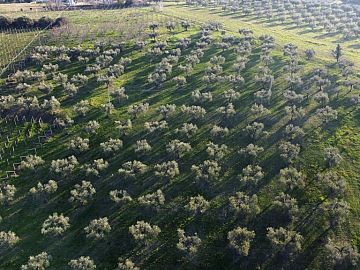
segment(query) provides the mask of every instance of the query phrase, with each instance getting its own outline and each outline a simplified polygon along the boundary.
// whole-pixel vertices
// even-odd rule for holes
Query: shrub
[[[0,16],[0,28],[1,30],[5,30],[9,28],[10,27],[12,23],[12,19],[4,16]]]
[[[51,28],[52,28],[53,24],[54,24],[54,20],[48,17],[43,17],[39,18],[40,19],[34,21],[34,27],[42,29]]]
[[[34,21],[27,17],[23,16],[14,19],[11,25],[12,28],[21,29],[28,29],[33,27],[34,25]]]

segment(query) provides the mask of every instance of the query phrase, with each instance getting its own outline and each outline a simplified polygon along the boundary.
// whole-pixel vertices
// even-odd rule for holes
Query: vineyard
[[[0,5],[0,12],[11,19],[24,15],[32,19],[65,17],[67,22],[58,27],[41,29],[3,29],[0,35],[0,92],[0,269],[140,270],[147,269],[358,269],[360,240],[360,123],[359,28],[360,16],[357,8],[349,5],[286,0],[223,2],[189,0],[185,2],[167,2],[121,9],[46,11],[11,11],[8,5]]]

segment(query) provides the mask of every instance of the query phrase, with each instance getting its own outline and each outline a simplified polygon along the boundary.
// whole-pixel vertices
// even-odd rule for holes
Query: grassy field
[[[55,96],[61,103],[61,113],[72,118],[75,124],[66,130],[57,130],[36,152],[46,163],[35,172],[19,171],[20,177],[5,180],[18,188],[13,203],[0,205],[0,231],[14,231],[22,239],[13,249],[0,254],[0,270],[18,269],[27,262],[29,256],[45,251],[53,257],[49,269],[68,269],[67,262],[80,256],[90,256],[100,270],[115,269],[118,259],[130,258],[143,269],[332,269],[324,247],[326,238],[336,236],[347,238],[359,248],[360,242],[360,143],[359,108],[349,105],[349,96],[360,93],[354,91],[350,95],[345,88],[340,88],[339,97],[331,96],[329,105],[338,111],[338,119],[326,125],[320,125],[313,113],[320,107],[313,99],[318,90],[312,86],[309,97],[300,104],[306,109],[306,116],[300,123],[305,132],[300,154],[293,165],[307,175],[305,187],[288,190],[279,181],[279,170],[288,165],[280,157],[278,147],[287,124],[293,123],[286,115],[283,94],[289,87],[284,70],[287,60],[281,50],[283,45],[293,41],[300,50],[301,76],[306,80],[316,67],[327,67],[333,87],[340,80],[339,69],[330,54],[339,37],[330,37],[302,29],[258,23],[254,18],[244,18],[215,9],[191,8],[184,5],[166,2],[162,11],[154,11],[150,8],[141,9],[90,11],[67,11],[63,15],[69,19],[71,28],[53,34],[48,40],[49,44],[92,48],[94,41],[107,41],[122,42],[130,39],[128,35],[133,24],[143,24],[139,29],[147,32],[138,39],[148,41],[148,24],[153,21],[160,22],[158,41],[167,41],[167,51],[176,48],[176,41],[187,36],[192,40],[190,46],[183,50],[178,63],[174,64],[171,75],[157,89],[146,79],[164,56],[151,57],[146,51],[152,47],[151,41],[143,50],[135,49],[134,40],[126,42],[124,50],[111,63],[118,63],[121,56],[132,59],[124,74],[116,78],[114,88],[125,87],[129,99],[119,102],[113,101],[115,107],[111,115],[107,115],[102,107],[109,100],[108,89],[91,74],[89,80],[74,97],[69,97],[62,87],[48,77],[45,81],[56,86],[50,95],[38,90],[39,83],[34,83],[26,93],[20,93],[12,86],[0,85],[2,95],[11,94],[15,96],[37,97],[40,101]],[[245,69],[240,73],[246,84],[234,89],[240,93],[240,98],[232,102],[236,110],[236,115],[226,120],[217,109],[228,104],[222,94],[235,86],[228,82],[216,82],[208,86],[201,80],[213,56],[225,56],[222,75],[235,74],[232,67],[238,56],[234,46],[224,51],[214,44],[205,49],[200,61],[187,76],[181,69],[200,37],[200,24],[215,20],[223,24],[227,35],[238,35],[238,28],[251,28],[255,35],[272,34],[278,46],[271,52],[274,62],[269,66],[275,79],[268,115],[258,118],[251,113],[255,92],[261,89],[253,80],[260,66],[261,42],[257,39]],[[318,182],[317,173],[331,170],[325,166],[324,149],[330,146],[338,147],[342,157],[341,164],[332,169],[347,180],[345,200],[351,205],[351,213],[339,230],[329,230],[326,220],[327,215],[319,210],[328,189]],[[1,176],[31,147],[38,145],[38,134],[49,129],[50,123],[38,124],[6,123],[4,119],[0,123],[2,134],[1,148],[5,148],[6,134],[10,134],[10,143],[15,149],[7,148],[0,163]],[[75,154],[81,166],[101,157],[109,161],[109,168],[96,177],[86,175],[79,165],[69,177],[62,178],[49,172],[51,161],[74,154],[67,144],[77,136],[90,139],[90,150]],[[243,129],[254,121],[264,121],[266,133],[255,142],[266,150],[254,161],[264,169],[265,176],[253,190],[248,190],[239,180],[242,169],[253,162],[238,152],[252,142]],[[273,254],[265,232],[268,226],[282,226],[298,231],[304,238],[303,249],[292,261],[282,262],[277,253]],[[190,167],[209,159],[206,143],[211,142],[228,145],[229,152],[219,163],[222,167],[220,176],[204,186],[198,183]],[[177,138],[190,143],[193,149],[178,161],[181,174],[170,181],[154,175],[154,165],[174,159],[165,149],[169,141]],[[257,194],[261,211],[254,218],[242,218],[229,211],[229,198],[239,191]],[[238,257],[229,246],[226,233],[238,226],[246,227],[257,232],[248,257]],[[144,248],[129,235],[129,227],[139,220],[143,220],[159,226],[162,231],[152,246]],[[296,221],[290,222],[277,217],[272,205],[274,198],[282,190],[298,200],[300,210]],[[178,227],[190,234],[197,233],[203,241],[196,260],[187,261],[176,247]],[[54,212],[62,213],[70,218],[71,226],[62,237],[43,236],[40,232],[43,221]],[[86,207],[77,208],[69,202],[70,190],[83,180],[91,181],[97,193]],[[91,220],[108,216],[112,229],[106,238],[98,241],[86,238],[84,230]],[[114,123],[131,117],[128,111],[129,105],[149,102],[149,110],[133,121],[133,128],[129,135],[120,135]],[[178,108],[168,121],[169,129],[150,133],[144,129],[145,122],[160,120],[158,108],[166,104],[175,104]],[[47,201],[35,200],[28,193],[39,181],[43,183],[54,178],[59,184],[59,190]],[[116,172],[125,161],[139,160],[151,167],[147,173],[134,179],[125,179]],[[146,208],[137,202],[138,197],[152,192],[162,188],[167,202],[157,211]],[[193,216],[184,209],[190,197],[202,194],[210,203],[210,209],[202,215]],[[111,138],[120,138],[124,144],[121,151],[112,156],[105,156],[98,145]],[[202,105],[207,110],[204,119],[192,120],[178,109],[183,105]],[[120,206],[109,200],[109,192],[116,189],[126,189],[133,198],[131,203]],[[60,65],[59,72],[72,76],[85,72],[86,65],[75,60],[68,64]],[[343,43],[345,56],[359,65],[360,55],[356,40]],[[185,138],[174,131],[186,122],[193,122],[200,128],[193,137]],[[145,138],[153,148],[149,154],[140,157],[134,153],[134,143]],[[189,31],[184,31],[179,25],[170,33],[164,27],[168,20],[177,22],[184,19],[190,20],[192,25]],[[193,100],[191,93],[195,90],[212,93],[213,100],[202,104]],[[85,117],[74,113],[74,107],[80,100],[89,100],[90,111]],[[231,129],[225,138],[211,137],[210,132],[214,124]],[[90,135],[83,128],[91,120],[99,121],[101,127],[96,134]],[[180,90],[171,79],[179,75],[186,76],[187,84]],[[303,49],[314,48],[317,54],[314,60],[304,60]],[[0,12],[8,11],[11,16],[21,14],[12,12],[7,5],[0,5]],[[42,67],[29,64],[28,69],[38,71]],[[221,35],[216,31],[212,36],[217,42]],[[25,133],[29,130],[32,135],[25,140]],[[41,13],[31,12],[28,16],[37,16]],[[40,12],[47,15],[57,16],[53,13]],[[106,74],[104,67],[99,73]],[[90,65],[96,60],[91,57]],[[101,31],[106,25],[108,31]]]
[[[183,4],[178,4],[169,2],[165,2],[163,13],[172,17],[180,17],[200,23],[204,23],[210,21],[216,21],[222,23],[225,29],[234,33],[237,33],[240,28],[245,28],[253,30],[256,35],[269,34],[275,37],[276,41],[280,46],[291,42],[303,49],[312,48],[317,52],[319,59],[328,61],[332,59],[331,52],[340,41],[346,50],[347,57],[359,65],[360,61],[360,47],[358,46],[359,40],[351,40],[347,41],[341,40],[341,35],[328,34],[324,31],[320,30],[314,31],[308,28],[301,27],[297,27],[291,24],[285,25],[279,25],[263,20],[259,20],[254,16],[244,16],[240,14],[228,11],[223,11],[219,8],[215,8],[211,9],[203,7],[189,7]]]

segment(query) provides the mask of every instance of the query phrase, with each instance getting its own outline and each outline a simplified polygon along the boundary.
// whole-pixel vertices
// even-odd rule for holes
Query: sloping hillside
[[[131,14],[126,23],[109,25],[107,33],[88,31],[87,37],[76,38],[76,25],[85,25],[81,13],[69,13],[74,27],[49,40],[49,45],[38,46],[31,55],[32,61],[25,69],[3,78],[1,86],[1,138],[0,235],[1,269],[96,269],[130,269],[335,269],[356,269],[359,241],[359,110],[359,79],[355,66],[347,59],[348,51],[338,46],[339,61],[324,56],[336,49],[336,44],[319,53],[286,35],[279,41],[268,33],[241,26],[230,20],[220,24],[211,12],[182,6],[166,8],[161,15],[146,8],[143,22]],[[97,24],[108,22],[117,11],[90,12]],[[139,35],[130,36],[125,26],[138,23]],[[202,25],[208,15],[211,21]],[[170,14],[177,14],[175,19],[170,19]]]

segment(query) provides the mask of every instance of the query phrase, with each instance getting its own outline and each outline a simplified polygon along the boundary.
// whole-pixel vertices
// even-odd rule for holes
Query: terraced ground
[[[49,71],[43,81],[31,81],[29,88],[22,92],[15,88],[19,83],[11,84],[2,79],[0,88],[2,96],[13,95],[19,102],[6,109],[2,97],[1,110],[1,183],[16,186],[14,200],[7,202],[0,198],[1,231],[14,231],[21,239],[10,249],[1,250],[0,269],[18,269],[28,261],[28,257],[46,251],[51,257],[49,269],[69,269],[68,262],[81,256],[89,256],[99,269],[115,269],[119,260],[130,259],[142,269],[333,269],[332,254],[325,248],[328,237],[339,243],[349,243],[356,248],[360,246],[359,153],[360,145],[359,108],[352,101],[360,93],[357,89],[350,91],[339,83],[345,80],[330,53],[336,46],[337,38],[283,26],[268,26],[249,18],[223,12],[217,9],[194,8],[167,2],[162,11],[136,8],[128,10],[72,11],[63,13],[70,21],[69,27],[57,30],[48,41],[50,45],[74,47],[81,45],[79,49],[63,49],[65,54],[71,56],[71,63],[62,63],[57,59],[59,52],[49,52],[49,58],[42,64],[30,63],[27,69],[35,72],[43,70],[43,64],[59,64],[57,72],[68,75],[69,80],[79,73],[87,75],[89,79],[72,97]],[[239,74],[245,81],[231,82],[228,76],[236,74],[234,67],[240,54],[237,48],[243,46],[244,36],[237,33],[241,27],[253,30],[255,38],[245,67]],[[254,231],[256,235],[251,242],[248,256],[239,256],[229,245],[228,232],[239,226]],[[273,247],[266,235],[268,227],[283,227],[299,233],[303,238],[300,250],[291,250],[294,239],[288,239],[283,247]],[[289,74],[284,69],[289,62],[289,56],[283,54],[283,45],[293,43],[298,46],[296,59],[303,68],[298,72],[304,83],[300,86],[291,88],[286,78]],[[250,196],[257,194],[259,212],[254,214],[236,214],[230,206],[228,198],[241,191]],[[161,232],[151,243],[145,246],[134,239],[129,232],[129,227],[141,219],[159,227]],[[69,218],[70,227],[60,236],[42,235],[41,230],[43,222],[55,211]],[[79,206],[69,201],[71,190],[83,180],[89,181],[97,191],[86,206]],[[201,241],[197,255],[190,256],[178,249],[178,228],[184,229],[187,235],[197,234]],[[112,230],[102,239],[96,240],[87,237],[84,229],[92,220],[107,217]],[[291,220],[276,207],[273,200],[283,191],[297,200],[298,210]],[[269,67],[269,74],[274,77],[270,102],[254,97],[255,93],[270,86],[256,82],[257,75],[264,65]],[[280,181],[280,170],[288,167],[295,168],[305,176],[304,184],[291,188]],[[318,73],[315,68],[326,68],[329,83],[322,92],[329,94],[329,102],[317,103],[315,97],[320,91],[312,78]],[[21,96],[31,98],[36,96],[40,104],[54,96],[62,106],[52,112],[47,108],[25,108],[19,100]],[[304,109],[305,114],[296,120],[284,109],[293,103],[284,99],[284,93],[291,89],[305,96],[295,105]],[[78,163],[70,174],[63,176],[51,170],[51,161],[65,158],[75,154]],[[128,179],[118,172],[127,161],[139,160],[148,166],[147,172]],[[51,178],[59,184],[57,191],[45,198],[31,195],[29,190],[40,182],[47,183]],[[176,104],[176,110],[166,120],[168,127],[150,132],[146,123],[164,120],[158,110],[166,104]],[[159,189],[164,193],[165,202],[156,209],[145,206],[138,201],[138,197],[155,192]],[[186,209],[191,197],[201,194],[209,203],[209,208],[204,213],[195,215]],[[207,160],[214,161],[220,170],[208,179],[201,178],[192,167]],[[159,86],[149,82],[148,78],[166,57],[171,69]],[[222,22],[225,32],[209,31],[212,40],[207,45],[199,43],[201,39],[206,40],[199,27],[210,21]],[[31,153],[40,156],[45,162],[34,171],[18,169],[18,163]],[[167,144],[176,139],[191,144],[191,150],[180,157],[173,156],[167,149]],[[156,165],[175,160],[179,168],[179,174],[172,178],[159,176]],[[255,185],[247,185],[244,179],[245,167],[259,165],[264,174]],[[123,49],[97,72],[86,72],[87,65],[94,65],[100,55],[110,54],[119,46]],[[289,162],[281,156],[280,146],[285,140],[300,147],[300,154]],[[273,61],[266,65],[263,59],[265,42],[258,37],[270,33],[275,39],[275,47],[269,51]],[[345,58],[360,63],[356,40],[342,43]],[[108,167],[97,176],[86,174],[87,165],[100,158],[108,161]],[[337,147],[341,156],[340,163],[332,167],[327,166],[324,154],[328,147]],[[112,138],[121,140],[123,144],[120,150],[111,155],[104,153],[100,145]],[[97,78],[106,78],[109,68],[121,62],[126,68],[109,85]],[[117,205],[108,194],[114,190],[126,190],[132,198],[131,202]],[[324,124],[319,118],[319,110],[326,105],[337,111],[337,118]],[[89,139],[89,150],[77,152],[69,148],[69,143],[77,137]],[[224,157],[216,159],[207,151],[209,142],[228,146]],[[329,208],[335,200],[347,202],[351,210],[348,215],[343,216]],[[265,128],[258,138],[250,138],[245,128],[254,122],[263,123]],[[202,107],[207,112],[201,117],[191,117],[181,109],[181,105]],[[303,128],[304,137],[287,137],[284,132],[289,124]],[[146,140],[152,148],[146,155],[135,154],[135,144],[141,140]],[[251,143],[263,148],[263,152],[253,159],[242,152]],[[170,59],[182,38],[190,38],[190,44],[182,49],[178,61]],[[177,132],[185,123],[193,123],[198,129],[191,137]],[[194,55],[200,47],[199,60],[187,74],[181,67],[189,63],[189,56]],[[131,114],[130,105],[148,103],[150,107],[136,117]],[[132,119],[132,128],[128,134],[120,134],[117,122]],[[159,21],[157,43],[151,42],[149,25],[154,21]],[[118,102],[108,91],[125,87],[127,97]],[[84,117],[73,109],[83,100],[89,101],[89,110]],[[330,171],[344,179],[346,184],[337,180],[325,181],[318,177]],[[223,38],[233,34],[239,42],[229,43],[229,48],[222,49],[219,45]],[[255,115],[251,107],[262,102],[269,112],[261,116]],[[96,120],[101,126],[94,135],[85,129],[89,122]],[[215,126],[230,129],[227,135],[218,137],[212,132]],[[75,122],[65,128],[53,124],[56,118],[65,121],[70,118]],[[307,61],[303,51],[310,47],[316,50],[315,58]],[[52,84],[54,88],[49,94],[39,90],[40,83]],[[223,94],[233,88],[239,97],[230,101]],[[346,256],[339,269],[358,269],[349,263]],[[179,24],[184,18],[192,23],[187,32]],[[226,118],[223,112],[231,102],[235,110]],[[187,82],[181,87],[173,79],[183,75]],[[170,32],[165,27],[168,20],[176,23],[175,29]],[[149,54],[151,48],[166,41],[165,47]],[[147,45],[140,50],[134,41],[147,40]],[[217,76],[207,84],[203,76],[213,73]],[[77,60],[77,55],[90,57],[88,64]],[[15,170],[18,177],[6,177],[6,171]],[[110,113],[103,107],[110,103],[114,105]],[[339,221],[340,226],[329,226],[329,221]],[[84,50],[97,48],[99,52],[92,54]],[[134,35],[128,30],[137,29],[141,34]],[[350,78],[358,79],[357,70]],[[132,63],[123,64],[128,57]],[[105,43],[95,45],[96,41]]]

